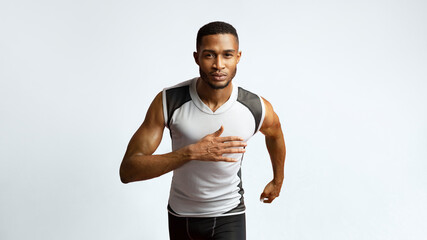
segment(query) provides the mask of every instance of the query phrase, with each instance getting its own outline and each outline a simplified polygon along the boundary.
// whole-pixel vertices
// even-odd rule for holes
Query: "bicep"
[[[262,98],[265,106],[265,115],[263,123],[260,129],[261,132],[267,137],[272,137],[280,133],[281,133],[281,126],[279,118],[275,112],[270,102],[269,103],[266,99]]]
[[[135,133],[131,139],[129,143],[126,155],[141,154],[145,155],[149,155],[153,154],[159,145],[162,139],[164,128],[164,120],[162,102],[162,93],[159,93],[155,98],[151,104],[148,110],[144,121],[137,131]]]

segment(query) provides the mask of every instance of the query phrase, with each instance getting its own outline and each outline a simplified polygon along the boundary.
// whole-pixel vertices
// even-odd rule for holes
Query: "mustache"
[[[224,72],[220,72],[217,71],[213,72],[208,73],[212,76],[227,76],[228,74]]]

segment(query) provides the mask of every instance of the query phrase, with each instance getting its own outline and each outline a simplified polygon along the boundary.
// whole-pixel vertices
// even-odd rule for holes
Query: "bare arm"
[[[145,180],[160,176],[175,169],[192,160],[217,161],[236,161],[233,158],[223,157],[223,154],[234,153],[242,153],[245,151],[242,147],[246,146],[241,137],[220,137],[224,129],[222,127],[217,131],[202,138],[199,142],[187,146],[176,151],[164,154],[154,155],[153,154],[159,145],[162,139],[164,128],[164,119],[162,105],[162,93],[159,93],[152,102],[149,108],[144,121],[140,127],[133,136],[130,141],[120,167],[120,178],[123,183]]]
[[[284,165],[286,153],[286,149],[285,145],[284,138],[279,119],[277,115],[274,111],[272,106],[267,100],[263,99],[266,107],[266,113],[265,118],[260,130],[265,136],[266,145],[269,153],[272,165],[273,171],[273,179],[268,183],[260,197],[263,202],[267,203],[271,203],[275,198],[279,196],[281,188],[283,183],[284,177]]]

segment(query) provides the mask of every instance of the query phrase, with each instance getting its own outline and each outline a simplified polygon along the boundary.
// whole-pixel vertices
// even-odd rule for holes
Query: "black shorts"
[[[229,216],[217,217],[202,217],[197,218],[191,217],[178,217],[169,213],[168,217],[169,219],[169,235],[171,240],[245,240],[246,236],[245,213],[241,214]]]

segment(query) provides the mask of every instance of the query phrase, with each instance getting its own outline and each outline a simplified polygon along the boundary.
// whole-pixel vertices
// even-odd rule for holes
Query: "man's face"
[[[195,61],[199,66],[199,70],[202,80],[214,89],[222,89],[227,87],[236,74],[237,69],[237,65],[240,59],[241,55],[238,48],[238,43],[235,37],[231,34],[216,34],[214,35],[208,35],[203,37],[198,50],[194,54]]]

